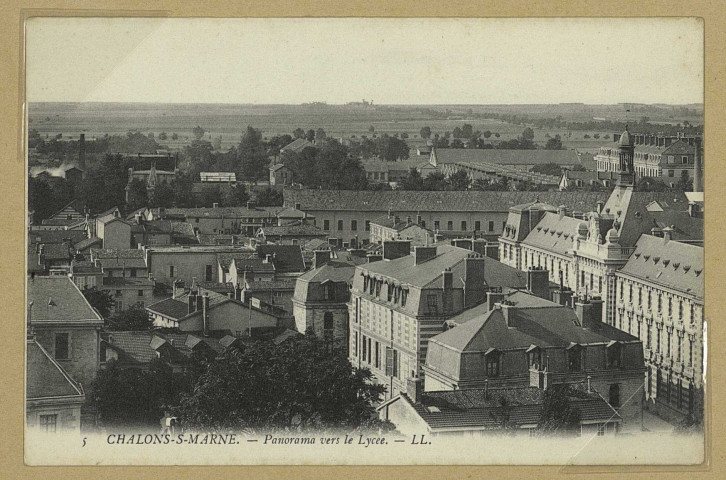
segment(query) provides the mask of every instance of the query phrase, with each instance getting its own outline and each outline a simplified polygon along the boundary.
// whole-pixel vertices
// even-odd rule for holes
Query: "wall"
[[[218,276],[219,272],[217,260],[217,252],[200,252],[191,250],[184,252],[176,252],[150,251],[148,255],[148,266],[156,281],[171,285],[174,280],[182,279],[189,286],[195,277],[198,281],[204,281],[205,277],[205,270],[207,265],[212,265],[212,282],[219,282]],[[174,265],[174,278],[169,277],[169,266]]]
[[[80,404],[59,404],[54,405],[32,406],[28,405],[26,409],[26,424],[29,431],[40,432],[39,427],[40,415],[57,415],[56,428],[56,433],[80,433],[81,408]]]
[[[295,319],[295,327],[298,332],[305,333],[310,327],[317,337],[322,339],[325,338],[324,323],[325,313],[331,313],[333,320],[333,342],[346,344],[348,339],[348,324],[349,318],[347,305],[343,304],[331,304],[327,305],[317,304],[312,304],[304,305],[296,302],[293,307],[293,312]]]
[[[82,384],[88,395],[91,383],[100,367],[99,327],[81,327],[49,326],[33,324],[37,340],[46,350],[49,354],[55,358],[55,333],[69,333],[69,360],[56,359],[72,378]]]
[[[209,330],[230,330],[233,335],[245,334],[250,325],[253,331],[258,328],[272,328],[278,326],[277,318],[271,315],[252,309],[250,314],[250,309],[233,302],[228,302],[214,308],[209,311]],[[198,332],[203,331],[202,314],[193,317],[180,323],[179,327],[180,331],[193,332]]]
[[[99,237],[103,239],[103,248],[108,249],[127,249],[131,248],[131,226],[121,221],[112,221],[105,224],[99,231]],[[99,221],[99,227],[102,225]]]

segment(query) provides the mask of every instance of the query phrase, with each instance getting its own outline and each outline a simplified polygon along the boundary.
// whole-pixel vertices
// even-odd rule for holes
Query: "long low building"
[[[598,201],[605,202],[610,194],[606,192],[541,192],[519,191],[496,192],[490,191],[362,191],[285,189],[284,194],[285,206],[293,207],[315,217],[313,223],[329,237],[340,239],[351,246],[368,243],[370,236],[370,222],[393,211],[402,218],[421,218],[420,226],[431,230],[450,231],[498,235],[502,234],[510,207],[538,200],[553,205],[565,205],[568,210],[584,212],[594,209]]]

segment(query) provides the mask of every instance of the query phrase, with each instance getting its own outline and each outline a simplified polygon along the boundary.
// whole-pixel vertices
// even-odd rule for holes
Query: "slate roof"
[[[249,290],[258,292],[262,293],[267,290],[290,290],[295,288],[296,278],[280,278],[270,281],[248,281],[247,283]]]
[[[41,345],[33,339],[27,341],[26,360],[26,400],[35,400],[52,397],[76,397],[80,402],[85,399],[83,389]]]
[[[194,348],[201,343],[207,346],[216,352],[220,352],[224,349],[219,343],[219,339],[212,337],[199,337],[193,334],[149,331],[113,331],[106,334],[105,342],[120,353],[119,361],[140,364],[146,364],[157,358],[157,352],[160,347],[165,346],[172,348],[177,361],[182,360],[192,354]]]
[[[103,287],[130,288],[135,288],[142,289],[146,287],[154,287],[154,281],[144,277],[103,277]]]
[[[281,151],[290,151],[299,152],[308,147],[315,147],[312,143],[307,140],[303,138],[299,138],[294,140],[290,143],[282,148]]]
[[[145,308],[150,311],[160,314],[163,316],[175,319],[179,319],[188,315],[188,305],[185,301],[183,302],[175,298],[168,298],[152,304]]]
[[[437,255],[433,258],[418,265],[415,264],[415,259],[413,255],[409,255],[389,261],[380,261],[359,266],[362,272],[375,275],[380,275],[395,279],[400,282],[422,288],[426,288],[438,282],[445,268],[451,268],[461,262],[473,252],[465,249],[448,245],[439,245],[437,249]],[[484,265],[484,281],[489,285],[514,287],[526,285],[526,279],[523,273],[509,266],[488,257],[483,257]],[[453,288],[463,288],[462,279],[457,275],[453,275]]]
[[[78,250],[84,250],[91,247],[95,245],[102,245],[103,240],[98,237],[92,237],[90,238],[86,238],[74,244],[74,248]]]
[[[673,143],[662,151],[662,155],[695,155],[695,145],[690,145],[687,141],[681,140]]]
[[[676,290],[696,297],[702,300],[704,295],[704,251],[703,247],[686,244],[672,240],[667,242],[662,238],[649,235],[642,235],[637,242],[635,250],[626,264],[618,272],[638,278],[644,281]]]
[[[274,209],[264,208],[257,208],[249,209],[245,207],[200,207],[196,208],[167,208],[163,216],[180,216],[186,218],[264,218],[269,218],[274,217],[281,207],[274,207]]]
[[[286,165],[285,165],[281,163],[280,164],[276,164],[270,167],[269,166],[269,170],[273,171],[273,172],[281,169],[282,168],[286,168]]]
[[[369,191],[312,190],[285,189],[284,194],[286,206],[301,203],[301,210],[346,211],[364,212],[368,211],[385,212],[390,209],[399,212],[435,211],[446,212],[508,212],[511,207],[538,200],[555,206],[564,205],[571,211],[582,211],[593,210],[599,200],[606,201],[609,195],[607,192],[566,192],[554,191],[542,192],[520,191],[495,192],[485,191]]]
[[[58,322],[65,323],[80,323],[93,325],[102,323],[102,318],[87,301],[83,294],[68,276],[36,277],[28,282],[28,302],[33,302],[30,314],[32,323]]]
[[[269,226],[261,227],[262,232],[267,236],[286,236],[290,237],[301,236],[326,236],[326,233],[317,227],[309,224],[301,224],[297,221],[296,223],[282,226]]]
[[[70,246],[65,244],[48,244],[43,246],[43,260],[70,260],[72,257],[72,250]]]
[[[258,245],[256,249],[257,254],[260,258],[264,258],[268,254],[274,254],[273,261],[275,268],[278,273],[282,273],[301,272],[305,271],[305,265],[300,246],[298,245],[277,245],[268,244],[264,245]]]
[[[572,217],[566,215],[561,217],[558,213],[547,212],[522,242],[523,244],[553,252],[562,255],[566,255],[568,251],[573,249],[573,240],[577,235],[579,225],[585,221]]]
[[[541,165],[551,163],[555,163],[559,165],[570,165],[579,164],[580,160],[575,150],[521,150],[499,149],[460,149],[450,148],[440,149],[436,148],[434,152],[438,163],[451,163],[468,162],[475,163],[479,162],[503,165]]]
[[[59,244],[63,243],[65,239],[69,239],[75,244],[88,238],[86,232],[81,230],[31,230],[28,234],[28,239],[31,244]]]
[[[56,218],[58,219],[51,218],[43,219],[41,223],[42,225],[53,226],[68,226],[78,222],[78,219],[70,219]]]
[[[501,427],[504,413],[501,402],[505,401],[511,407],[507,412],[509,423],[517,426],[536,425],[539,421],[544,400],[544,392],[536,387],[517,387],[504,389],[466,389],[450,391],[424,392],[419,402],[414,404],[405,394],[402,399],[412,405],[416,412],[429,426],[432,430],[446,429],[477,428],[497,429]],[[596,422],[621,421],[620,416],[599,395],[574,392],[570,397],[570,403],[581,411],[581,422]]]
[[[533,344],[543,348],[550,347],[566,347],[573,343],[580,344],[605,343],[612,341],[637,341],[636,337],[604,324],[597,331],[581,326],[574,310],[564,306],[552,307],[522,307],[516,306],[497,308],[487,312],[485,303],[474,308],[475,312],[465,312],[466,316],[477,315],[477,318],[463,322],[457,322],[457,316],[450,319],[460,325],[437,335],[429,340],[430,344],[437,343],[458,352],[485,352],[491,348],[502,349],[515,349],[526,348]],[[437,366],[435,357],[427,360],[435,367],[445,371],[450,371],[444,366]],[[502,308],[508,308],[509,324],[505,318]]]

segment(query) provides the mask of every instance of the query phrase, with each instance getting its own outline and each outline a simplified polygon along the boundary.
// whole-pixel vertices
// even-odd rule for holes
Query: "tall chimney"
[[[194,291],[190,290],[188,297],[188,314],[190,314],[196,311],[196,294]]]
[[[418,265],[436,257],[437,251],[437,246],[415,246],[414,251],[415,265]]]
[[[423,392],[423,384],[422,379],[413,377],[409,377],[407,380],[406,394],[412,402],[415,404],[421,400],[421,396]]]
[[[328,263],[331,257],[330,254],[330,250],[316,250],[314,252],[313,269],[318,268]]]
[[[448,266],[442,273],[442,286],[443,308],[443,313],[446,314],[451,313],[453,309],[453,275],[451,270]]]
[[[209,320],[208,316],[209,308],[209,295],[205,292],[202,298],[203,299],[202,308],[203,329],[203,333],[204,337],[209,336]]]
[[[527,270],[527,289],[534,295],[547,300],[550,300],[549,284],[549,271],[545,269],[533,267]]]
[[[388,260],[395,260],[393,259],[404,257],[410,254],[411,245],[411,241],[403,241],[399,240],[395,241],[391,240],[389,241],[384,241],[382,250],[383,252],[383,259]]]
[[[700,137],[695,137],[694,173],[693,184],[693,192],[703,192],[703,175],[702,144]]]
[[[498,292],[488,291],[487,294],[487,310],[493,310],[496,303],[502,302],[504,298],[504,292]]]
[[[78,164],[80,169],[85,171],[85,158],[86,154],[85,149],[85,134],[81,133],[79,137],[79,155]]]

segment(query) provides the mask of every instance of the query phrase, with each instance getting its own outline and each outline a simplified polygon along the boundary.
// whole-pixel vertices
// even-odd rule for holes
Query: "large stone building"
[[[285,189],[284,194],[285,205],[306,212],[314,217],[314,224],[330,238],[335,238],[352,247],[368,243],[370,238],[370,222],[393,211],[401,218],[421,218],[420,227],[443,233],[457,231],[457,235],[469,237],[475,233],[479,235],[500,235],[503,231],[510,207],[538,200],[554,205],[566,205],[569,210],[581,211],[594,205],[600,200],[604,202],[608,197],[607,192],[542,192],[520,191],[495,192],[491,191],[358,191]]]
[[[456,326],[430,339],[425,367],[425,390],[436,391],[491,387],[495,388],[532,387],[546,388],[554,384],[582,384],[601,394],[623,419],[627,428],[640,427],[644,368],[642,343],[635,337],[601,321],[602,299],[575,299],[574,309],[535,296],[526,292],[515,292],[510,294],[489,293],[488,302],[466,311],[447,322]]]
[[[647,370],[646,383],[647,398],[660,414],[668,418],[682,418],[689,415],[695,419],[701,419],[703,405],[704,347],[704,261],[703,248],[674,241],[667,229],[663,238],[646,235],[640,237],[629,260],[616,274],[615,315],[614,326],[641,339],[644,345]]]
[[[522,270],[532,267],[542,267],[549,271],[551,281],[567,287],[581,295],[597,294],[606,300],[603,316],[606,322],[612,325],[614,318],[615,272],[626,264],[640,235],[651,234],[662,236],[665,229],[670,229],[673,236],[679,240],[700,243],[703,238],[703,222],[694,206],[683,192],[634,192],[633,150],[632,140],[626,131],[621,137],[620,153],[621,159],[617,184],[606,202],[598,202],[592,211],[568,213],[566,206],[555,207],[542,202],[521,205],[512,209],[503,233],[500,238],[500,258],[502,262]]]
[[[292,301],[296,330],[303,334],[311,331],[318,337],[347,348],[348,338],[350,292],[356,267],[354,263],[331,258],[331,250],[320,250],[315,252],[313,268],[296,279],[295,291]]]
[[[370,368],[376,382],[387,386],[386,399],[406,390],[408,378],[422,376],[421,367],[425,361],[429,338],[443,331],[446,320],[484,301],[487,292],[505,287],[526,288],[526,279],[523,273],[475,252],[452,246],[417,246],[410,255],[410,243],[405,241],[383,243],[383,260],[358,266],[354,275],[349,308],[349,326],[350,336],[349,357],[355,366]]]

